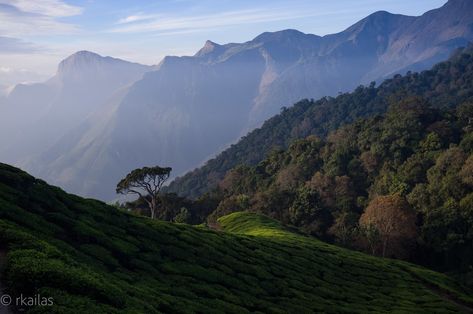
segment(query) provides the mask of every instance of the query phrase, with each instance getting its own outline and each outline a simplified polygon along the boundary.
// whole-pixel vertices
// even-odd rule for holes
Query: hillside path
[[[464,313],[473,313],[473,305],[458,299],[458,298],[448,291],[437,286],[425,280],[413,272],[407,270],[410,274],[416,278],[425,287],[443,300],[452,304],[453,304]]]

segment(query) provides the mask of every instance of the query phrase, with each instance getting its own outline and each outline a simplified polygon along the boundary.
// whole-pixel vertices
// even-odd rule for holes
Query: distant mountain
[[[322,37],[291,30],[262,34],[247,43],[220,45],[209,41],[192,57],[166,57],[153,71],[148,73],[139,81],[117,93],[96,113],[65,135],[52,147],[23,165],[29,171],[78,194],[108,199],[114,198],[114,183],[131,169],[144,165],[159,164],[173,167],[176,176],[197,166],[279,111],[281,107],[289,105],[303,98],[319,98],[351,90],[357,86],[410,70],[422,70],[446,58],[457,47],[464,46],[473,39],[473,1],[450,0],[446,5],[417,17],[391,14],[387,12],[376,12],[340,33]]]
[[[323,98],[319,100],[304,100],[266,121],[263,126],[251,132],[236,143],[202,166],[173,181],[165,190],[169,193],[176,193],[183,197],[196,198],[216,188],[228,171],[239,165],[255,166],[265,159],[270,151],[287,148],[295,139],[302,139],[312,135],[324,138],[331,132],[342,126],[363,118],[384,113],[388,107],[390,103],[410,97],[420,97],[426,100],[436,108],[445,108],[454,107],[464,102],[473,100],[473,64],[473,44],[467,48],[458,50],[448,61],[437,64],[430,70],[403,76],[399,75],[385,81],[377,87],[373,85],[357,88],[353,93],[346,93],[333,98]]]
[[[292,31],[273,34],[264,34],[254,40],[263,42],[263,49],[272,56],[276,55],[275,42],[282,39],[292,48],[294,54],[291,62],[278,71],[270,71],[273,75],[271,81],[255,99],[250,121],[251,126],[256,126],[270,116],[276,114],[281,106],[293,103],[303,98],[318,98],[352,90],[359,85],[382,80],[395,74],[427,69],[436,63],[448,58],[453,49],[467,45],[473,38],[473,1],[451,0],[441,8],[430,11],[419,17],[397,15],[382,11],[374,13],[340,33],[321,37],[300,34]],[[273,57],[274,62],[279,64],[278,59]],[[313,46],[313,50],[307,48]]]
[[[34,159],[35,154],[45,151],[71,129],[82,122],[89,115],[98,109],[116,91],[140,79],[145,72],[153,68],[146,66],[109,57],[104,57],[88,51],[80,51],[63,60],[59,65],[56,75],[45,83],[29,84],[19,84],[9,93],[0,108],[0,155],[2,160],[22,164],[27,159]]]

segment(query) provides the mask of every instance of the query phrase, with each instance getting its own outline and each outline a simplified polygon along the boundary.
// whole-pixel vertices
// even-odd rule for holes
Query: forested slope
[[[389,105],[409,96],[418,96],[423,98],[436,108],[455,107],[473,96],[473,47],[469,47],[454,54],[447,62],[443,62],[437,65],[430,70],[419,73],[411,73],[404,76],[398,75],[384,82],[378,88],[373,85],[357,88],[354,92],[340,95],[335,98],[323,98],[317,101],[309,100],[304,100],[289,108],[283,108],[280,114],[266,121],[262,127],[253,131],[213,159],[209,160],[204,166],[195,170],[173,181],[165,191],[177,193],[182,196],[195,198],[215,188],[227,171],[240,164],[254,165],[263,160],[272,149],[279,148],[286,148],[295,139],[304,138],[310,135],[324,136],[341,126],[351,123],[360,118],[384,113]]]
[[[435,109],[423,98],[407,98],[390,106],[386,114],[365,119],[338,129],[323,139],[313,136],[294,141],[287,150],[274,151],[264,160],[254,167],[239,166],[229,171],[219,186],[220,203],[209,219],[214,219],[231,212],[244,210],[266,214],[286,224],[295,226],[320,238],[353,248],[365,249],[371,253],[406,259],[446,271],[470,272],[470,284],[472,280],[473,250],[473,102],[466,102],[453,109]]]

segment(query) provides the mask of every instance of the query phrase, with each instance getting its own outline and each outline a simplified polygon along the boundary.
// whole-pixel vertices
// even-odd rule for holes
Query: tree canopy
[[[172,168],[156,166],[154,167],[145,167],[131,171],[127,176],[118,183],[116,190],[117,194],[137,194],[139,197],[144,199],[147,203],[151,212],[151,218],[155,219],[159,193],[164,183],[169,179]]]
[[[406,246],[411,242],[415,242],[417,234],[416,219],[416,215],[404,198],[397,194],[396,195],[380,196],[372,200],[360,218],[360,225],[368,229],[375,228],[380,237],[381,243],[381,255],[384,257],[390,255],[389,250],[394,255],[401,256]]]

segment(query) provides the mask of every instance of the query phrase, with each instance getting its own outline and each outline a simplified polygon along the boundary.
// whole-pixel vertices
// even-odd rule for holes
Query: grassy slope
[[[6,284],[12,294],[39,294],[54,297],[55,307],[32,308],[32,312],[57,313],[113,313],[118,312],[149,313],[162,312],[185,313],[244,313],[248,312],[283,313],[302,313],[314,311],[359,313],[388,311],[407,312],[456,312],[458,307],[426,287],[427,280],[433,286],[440,286],[456,299],[473,302],[464,292],[445,276],[404,263],[376,258],[339,248],[290,232],[268,218],[249,213],[236,213],[219,219],[224,232],[216,232],[196,227],[154,221],[120,212],[100,202],[69,195],[38,180],[15,168],[0,164],[0,250],[7,250]]]

